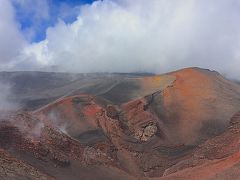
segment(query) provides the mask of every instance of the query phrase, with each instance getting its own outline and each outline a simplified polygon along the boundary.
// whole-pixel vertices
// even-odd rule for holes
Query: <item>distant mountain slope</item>
[[[105,73],[80,74],[64,73],[42,72],[0,72],[0,81],[4,84],[10,85],[11,89],[11,97],[9,97],[9,100],[15,102],[19,102],[24,108],[33,110],[37,108],[47,104],[63,96],[67,96],[75,94],[82,93],[86,92],[92,94],[96,94],[107,91],[105,89],[111,88],[116,82],[120,81],[125,78],[130,77],[148,76],[152,74],[147,74],[136,73],[132,74],[116,73],[111,74]]]

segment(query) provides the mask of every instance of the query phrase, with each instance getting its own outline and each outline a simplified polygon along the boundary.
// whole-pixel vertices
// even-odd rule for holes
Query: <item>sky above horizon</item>
[[[145,72],[162,73],[186,67],[194,66],[216,70],[231,78],[240,79],[240,0],[150,0],[81,0],[0,0],[0,71],[28,70],[51,71],[84,72]]]
[[[48,27],[53,26],[57,23],[58,19],[62,19],[64,22],[69,23],[75,22],[80,10],[80,6],[87,4],[90,4],[94,2],[94,0],[34,0],[36,1],[30,0],[11,0],[13,6],[15,10],[15,17],[20,26],[20,30],[24,33],[25,38],[26,38],[31,42],[40,42],[46,38],[46,31]]]

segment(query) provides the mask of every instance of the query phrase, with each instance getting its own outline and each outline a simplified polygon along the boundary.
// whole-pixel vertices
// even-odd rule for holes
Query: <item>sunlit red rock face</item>
[[[214,179],[225,178],[234,179],[239,176],[240,124],[240,86],[225,79],[216,72],[195,68],[189,68],[167,74],[150,77],[138,77],[126,78],[106,88],[102,87],[101,93],[87,94],[79,93],[78,95],[62,98],[29,114],[8,118],[14,120],[6,127],[21,129],[18,136],[12,130],[4,132],[0,137],[22,137],[17,142],[10,144],[4,141],[5,146],[1,145],[3,150],[25,161],[48,177],[59,179],[79,179],[79,177],[89,179],[138,179],[142,178],[159,179]],[[21,125],[16,126],[13,122],[20,118]],[[33,133],[33,129],[38,129],[38,136]],[[5,125],[1,125],[2,129],[6,129]],[[14,149],[9,152],[9,148]]]

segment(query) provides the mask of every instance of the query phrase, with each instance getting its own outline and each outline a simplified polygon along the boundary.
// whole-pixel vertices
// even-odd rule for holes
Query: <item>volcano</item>
[[[181,70],[160,75],[144,74],[97,74],[35,73],[20,72],[0,74],[1,79],[13,84],[13,94],[10,100],[19,102],[24,107],[16,112],[1,112],[0,123],[0,179],[115,179],[233,179],[238,179],[240,172],[240,85],[225,78],[217,72],[198,68],[187,68]],[[41,86],[35,82],[42,82]]]

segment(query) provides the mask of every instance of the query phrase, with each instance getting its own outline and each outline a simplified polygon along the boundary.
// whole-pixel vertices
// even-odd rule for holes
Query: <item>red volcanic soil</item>
[[[179,142],[186,144],[194,144],[209,137],[214,136],[224,130],[228,126],[230,119],[235,113],[239,111],[239,101],[240,91],[239,86],[225,79],[219,74],[217,72],[213,72],[196,68],[190,68],[171,73],[170,74],[176,77],[176,80],[172,86],[166,89],[159,95],[155,96],[156,100],[151,106],[158,116],[161,121],[165,122],[166,128],[169,129],[169,135],[172,141]]]
[[[240,145],[240,112],[236,114],[231,118],[230,125],[225,132],[215,137],[208,140],[202,144],[197,147],[194,151],[193,155],[191,158],[177,164],[166,170],[164,174],[164,177],[159,179],[169,180],[172,179],[223,179],[221,180],[230,179],[239,179],[240,175],[240,151],[239,153]]]
[[[116,179],[237,179],[240,174],[240,157],[239,153],[240,145],[240,86],[224,78],[216,72],[195,68],[190,68],[166,74],[150,77],[129,78],[116,84],[110,88],[102,88],[108,90],[97,95],[83,94],[62,98],[34,112],[26,113],[19,113],[2,118],[0,125],[0,155],[3,160],[11,156],[20,166],[10,165],[16,172],[11,170],[7,177],[16,176],[19,171],[28,178],[29,174],[20,171],[25,166],[36,174],[29,179],[38,179],[38,177],[58,179]],[[0,175],[5,172],[0,170]]]

